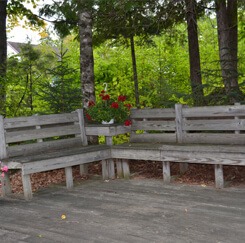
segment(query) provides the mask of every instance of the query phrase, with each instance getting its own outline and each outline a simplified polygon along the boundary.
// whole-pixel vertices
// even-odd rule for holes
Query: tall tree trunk
[[[81,0],[80,2],[81,4],[79,14],[79,18],[78,23],[79,27],[80,47],[80,65],[81,79],[82,95],[82,99],[83,107],[87,109],[89,101],[95,101],[95,95],[94,72],[94,59],[93,55],[92,32],[92,15],[90,6],[91,0],[85,1]],[[88,142],[92,144],[98,144],[98,136],[88,136]],[[85,166],[80,168],[81,173],[87,173],[88,168]],[[90,1],[90,5],[89,2]]]
[[[136,107],[139,108],[140,106],[139,93],[138,82],[137,67],[135,51],[134,38],[134,37],[132,34],[130,37],[131,54],[132,59],[133,73],[134,86],[135,90],[135,95]]]
[[[8,0],[1,0],[0,3],[0,115],[5,115],[6,111],[5,110],[6,90],[6,82],[7,56],[7,43],[6,26],[7,10],[6,12],[7,4]]]
[[[230,104],[240,100],[242,96],[242,94],[239,88],[238,81],[237,59],[238,45],[238,35],[237,4],[237,0],[215,0],[216,5],[217,25],[218,34],[219,52],[221,70],[222,78],[224,83],[226,94],[229,98]]]
[[[195,107],[196,106],[204,105],[204,96],[202,82],[201,70],[200,59],[199,45],[198,36],[197,26],[196,5],[196,0],[185,0],[186,8],[186,17],[187,21],[188,37],[189,54],[190,70],[190,78],[192,91],[192,95]]]
[[[92,19],[91,12],[86,8],[82,8],[82,9],[79,13],[79,24],[80,46],[80,60],[81,82],[82,88],[83,102],[83,106],[87,109],[89,100],[91,100],[95,101],[94,72],[94,60],[93,56],[92,37]]]

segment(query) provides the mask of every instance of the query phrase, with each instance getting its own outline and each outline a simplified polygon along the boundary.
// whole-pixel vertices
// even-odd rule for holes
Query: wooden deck
[[[161,180],[133,180],[114,180],[110,181],[92,180],[84,181],[68,191],[61,185],[49,187],[37,193],[32,201],[25,201],[21,199],[6,199],[0,198],[0,242],[43,242],[47,243],[62,242],[70,243],[83,242],[101,242],[110,243],[123,242],[142,243],[146,242],[173,243],[184,242],[243,243],[245,238],[245,188],[228,188],[220,190],[212,188],[197,186],[178,185],[174,184],[164,185]],[[66,219],[61,219],[62,215],[66,215]]]

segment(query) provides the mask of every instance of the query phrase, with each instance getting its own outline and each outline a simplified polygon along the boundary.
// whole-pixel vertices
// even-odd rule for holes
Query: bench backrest
[[[132,109],[131,114],[132,124],[130,142],[147,142],[156,143],[160,142],[179,143],[195,143],[218,144],[236,144],[245,145],[245,105],[221,106],[197,107],[188,107],[180,104],[176,104],[174,109]]]
[[[175,132],[176,128],[175,119],[175,109],[132,109],[130,117],[132,121],[130,141],[133,142],[176,142],[176,136]]]
[[[48,150],[58,150],[69,147],[86,145],[87,143],[84,126],[83,110],[78,110],[74,112],[63,114],[57,114],[34,116],[11,118],[6,118],[0,117],[0,158],[3,158],[44,152]]]
[[[217,144],[236,144],[245,145],[245,105],[220,106],[200,107],[194,107],[190,108],[186,107],[182,107],[181,105],[176,105],[176,117],[177,139],[179,143],[194,143]]]

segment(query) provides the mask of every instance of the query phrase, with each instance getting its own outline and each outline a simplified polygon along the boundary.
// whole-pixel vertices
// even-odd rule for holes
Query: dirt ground
[[[212,165],[189,164],[189,168],[184,174],[180,174],[179,167],[179,163],[171,163],[171,169],[172,183],[191,184],[206,186],[214,186],[214,169]],[[162,179],[162,166],[160,162],[144,161],[130,161],[130,170],[132,175],[132,179],[137,178],[154,179]],[[31,175],[31,179],[33,191],[49,186],[51,184],[59,184],[65,182],[65,176],[64,169],[59,169],[52,171],[37,173]],[[245,187],[245,166],[224,166],[224,170],[225,184],[226,187]],[[21,180],[21,176],[19,172],[10,175],[13,193],[22,193],[23,189]],[[89,166],[89,175],[101,175],[101,163],[94,163]],[[76,181],[89,179],[87,175],[82,177],[79,173],[79,166],[75,166],[73,169],[74,180]]]

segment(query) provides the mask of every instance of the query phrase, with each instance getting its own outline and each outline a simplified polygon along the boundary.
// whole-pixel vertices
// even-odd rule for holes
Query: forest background
[[[89,100],[95,100],[107,82],[110,96],[126,95],[128,101],[135,107],[171,107],[176,103],[191,105],[213,105],[232,104],[236,102],[244,103],[245,85],[244,75],[245,71],[244,55],[245,51],[245,10],[244,1],[228,0],[207,1],[185,0],[168,1],[152,0],[133,1],[125,0],[79,0],[55,1],[51,4],[44,4],[38,17],[24,6],[26,2],[32,3],[34,8],[40,0],[1,1],[0,9],[2,17],[5,2],[5,13],[9,20],[9,25],[5,25],[5,33],[18,23],[19,19],[26,18],[25,25],[37,29],[42,37],[39,45],[33,45],[29,42],[21,47],[21,51],[18,55],[7,57],[5,51],[4,38],[0,38],[1,74],[1,102],[0,110],[2,115],[10,117],[27,115],[69,112],[82,107],[86,107]],[[53,41],[44,20],[51,22],[59,38]]]

